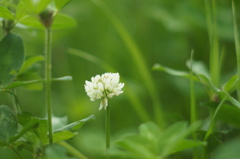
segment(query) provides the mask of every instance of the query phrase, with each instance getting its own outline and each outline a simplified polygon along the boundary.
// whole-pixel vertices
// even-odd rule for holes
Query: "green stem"
[[[213,131],[213,129],[215,125],[215,120],[217,115],[223,104],[227,98],[228,97],[224,97],[223,99],[219,104],[217,108],[214,113],[210,123],[210,125],[208,129],[204,138],[204,141],[207,141],[209,137]],[[203,152],[202,159],[207,159],[207,148],[205,148]]]
[[[236,53],[237,61],[238,77],[240,80],[240,47],[238,33],[237,25],[236,20],[235,8],[234,1],[232,1],[232,8],[233,14],[234,30],[234,35],[235,45]],[[238,100],[240,100],[240,88],[239,86],[237,90]]]
[[[106,149],[108,150],[110,147],[110,107],[108,104],[106,114]]]
[[[62,141],[58,143],[60,145],[66,148],[69,152],[70,153],[75,156],[79,158],[80,159],[88,159],[88,158],[75,148],[71,145],[66,142]]]
[[[190,110],[191,114],[190,115],[191,119],[189,120],[191,120],[191,124],[195,122],[197,118],[197,114],[195,100],[194,84],[193,68],[192,67],[193,59],[194,51],[192,50],[191,54],[190,69],[190,93],[191,99],[190,97],[191,106]],[[193,159],[197,159],[198,157],[197,149],[195,147],[193,150]],[[195,141],[197,138],[196,134],[192,134],[194,135],[192,136]]]
[[[194,52],[192,50],[191,55],[191,59],[190,74],[191,75],[190,82],[190,90],[191,88],[190,92],[191,96],[190,94],[191,98],[191,123],[194,123],[196,121],[197,117],[195,100],[194,85],[194,79],[192,67],[193,60],[193,56]]]
[[[46,40],[45,61],[45,90],[46,92],[45,97],[47,109],[48,122],[49,140],[49,144],[51,144],[53,143],[52,128],[52,109],[51,92],[51,66],[52,68],[51,61],[51,37],[52,31],[51,33],[51,28],[49,27],[50,28],[46,28]]]

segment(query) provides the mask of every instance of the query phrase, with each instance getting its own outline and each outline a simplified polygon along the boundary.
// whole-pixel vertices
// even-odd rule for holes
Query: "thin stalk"
[[[240,80],[240,47],[238,33],[237,25],[236,21],[236,17],[235,8],[234,1],[232,1],[232,8],[233,14],[234,30],[234,35],[235,45],[236,53],[237,61],[238,77]],[[240,100],[240,88],[239,86],[237,90],[238,100]]]
[[[62,141],[58,143],[60,145],[64,147],[68,150],[68,152],[77,157],[80,159],[89,159],[87,157],[75,148],[71,145],[66,142]]]
[[[225,96],[223,99],[219,104],[217,108],[214,113],[212,118],[208,129],[204,138],[204,141],[207,141],[212,132],[213,128],[215,125],[215,120],[217,115],[223,104],[227,98]],[[204,149],[202,157],[202,159],[207,159],[207,151],[208,150]]]
[[[191,74],[190,83],[190,87],[191,91],[190,89],[191,103],[191,112],[190,110],[191,114],[190,113],[191,117],[191,123],[194,123],[196,121],[197,117],[196,113],[197,115],[197,113],[195,101],[195,97],[194,84],[194,78],[192,68],[193,70],[192,66],[193,60],[193,56],[194,52],[192,50],[191,54],[191,58],[190,69],[190,76]]]
[[[45,95],[46,95],[45,97],[47,109],[48,123],[49,140],[49,144],[51,144],[53,143],[52,126],[52,109],[51,92],[51,66],[52,68],[51,59],[51,45],[52,41],[51,40],[52,36],[51,38],[52,34],[50,26],[49,28],[46,28],[46,39],[45,61],[46,59],[45,64]]]
[[[193,69],[192,67],[193,59],[194,51],[192,50],[191,54],[190,69],[190,96],[191,97],[190,100],[191,100],[190,103],[191,103],[190,108],[191,109],[190,111],[191,113],[190,115],[191,119],[190,117],[191,124],[195,122],[197,119],[197,113],[195,99],[194,83]],[[195,147],[193,150],[193,159],[197,159],[198,157],[197,149]],[[197,138],[196,134],[194,133],[192,137],[193,137],[194,140],[198,139]]]
[[[108,104],[106,112],[106,149],[107,151],[110,147],[110,107]]]

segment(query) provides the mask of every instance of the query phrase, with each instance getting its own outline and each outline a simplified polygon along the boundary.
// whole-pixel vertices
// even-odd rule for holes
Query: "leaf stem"
[[[13,148],[15,147],[11,147],[11,148],[16,154],[20,159],[24,159],[23,158],[18,151]]]
[[[52,126],[52,109],[51,92],[51,71],[52,67],[51,60],[51,45],[52,41],[51,36],[52,36],[52,32],[50,27],[47,27],[46,30],[46,34],[45,57],[45,91],[46,91],[45,94],[46,95],[45,97],[47,109],[48,122],[49,140],[49,144],[51,144],[53,143]]]
[[[58,144],[66,148],[69,152],[70,153],[75,156],[79,158],[80,159],[88,159],[88,158],[75,148],[71,145],[66,142],[62,141],[60,142],[58,142]]]

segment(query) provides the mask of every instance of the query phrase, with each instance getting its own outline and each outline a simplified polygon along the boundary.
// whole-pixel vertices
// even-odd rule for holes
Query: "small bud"
[[[39,14],[40,20],[43,25],[47,28],[50,28],[53,22],[55,14],[55,11],[54,10],[46,9],[46,10]]]

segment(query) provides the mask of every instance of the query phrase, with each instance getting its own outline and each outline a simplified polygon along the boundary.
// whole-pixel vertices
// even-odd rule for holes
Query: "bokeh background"
[[[121,82],[125,83],[124,93],[110,100],[111,112],[111,133],[113,142],[117,139],[126,134],[136,132],[139,125],[145,121],[137,111],[136,107],[140,106],[150,117],[150,120],[155,121],[154,116],[153,102],[140,68],[136,63],[136,58],[134,58],[116,28],[105,13],[100,7],[88,0],[72,0],[61,12],[72,16],[78,23],[77,27],[53,31],[53,77],[59,77],[69,75],[73,77],[73,81],[53,83],[53,109],[54,115],[60,117],[67,116],[70,123],[93,114],[96,116],[96,119],[87,123],[75,138],[69,141],[73,145],[82,152],[91,158],[98,158],[105,147],[105,110],[98,111],[100,101],[91,102],[85,93],[84,86],[85,80],[89,80],[93,76],[114,70],[120,74],[121,78]],[[101,0],[120,21],[136,44],[140,51],[148,72],[149,72],[154,86],[158,92],[157,97],[161,104],[165,117],[167,125],[182,120],[189,121],[190,111],[189,80],[171,76],[164,73],[152,70],[153,65],[157,63],[169,67],[179,70],[189,71],[186,65],[186,61],[190,59],[191,50],[194,50],[194,60],[202,62],[208,70],[209,64],[209,39],[206,21],[205,5],[204,0],[183,0],[179,1],[175,0]],[[233,32],[233,25],[231,0],[216,0],[217,8],[216,7],[220,51],[222,55],[221,83],[236,72],[236,62]],[[37,116],[41,117],[45,117],[44,92],[41,90],[29,90],[25,88],[18,88],[17,91],[19,98],[24,110],[28,111]],[[15,28],[13,32],[21,35],[24,41],[27,58],[32,56],[43,55],[44,49],[44,30]],[[199,110],[199,117],[204,118],[208,113],[208,109],[201,106],[201,102],[205,102],[209,101],[209,97],[203,87],[196,85],[197,102]],[[101,60],[100,64],[79,56],[71,54],[74,48],[75,52],[82,51],[88,55]],[[12,105],[11,99],[5,93],[0,93],[1,104]],[[43,78],[43,62],[40,62],[36,67]],[[239,16],[240,3],[236,1],[237,18],[240,26],[240,16]],[[1,154],[9,155],[12,153],[5,150],[0,150]],[[128,91],[132,92],[137,101],[134,101]],[[104,69],[103,64],[110,66]],[[3,34],[1,31],[1,38]]]

